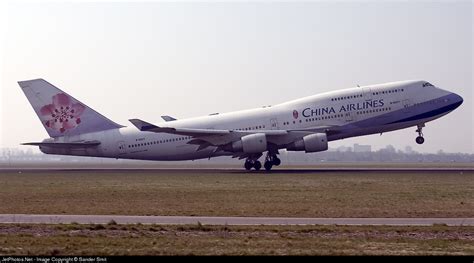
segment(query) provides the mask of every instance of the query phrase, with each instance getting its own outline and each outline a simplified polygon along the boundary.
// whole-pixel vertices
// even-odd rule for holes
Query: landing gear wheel
[[[267,160],[264,164],[264,167],[266,171],[270,171],[273,165],[273,163],[268,161]]]
[[[416,143],[421,145],[422,144],[423,144],[425,140],[424,139],[422,136],[418,136],[416,139]]]
[[[253,165],[256,171],[259,171],[260,170],[262,165],[261,165],[260,161],[255,161],[254,165]]]
[[[271,170],[273,166],[277,166],[281,164],[281,160],[277,157],[278,151],[273,151],[271,152],[269,151],[266,156],[264,166],[267,171],[269,171]]]
[[[246,161],[244,165],[244,166],[247,171],[251,170],[252,166],[253,166],[251,162],[250,161]]]
[[[281,160],[279,158],[275,157],[273,160],[273,165],[278,166],[281,164]]]
[[[425,127],[424,123],[417,126],[417,128],[416,132],[417,132],[419,136],[416,139],[416,143],[421,145],[422,143],[423,145],[424,141],[422,130],[424,126]]]

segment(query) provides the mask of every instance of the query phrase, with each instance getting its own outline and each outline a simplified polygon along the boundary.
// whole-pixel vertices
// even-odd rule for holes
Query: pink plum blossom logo
[[[80,115],[81,116],[85,108],[82,104],[78,103],[73,103],[70,97],[64,93],[60,93],[52,96],[52,104],[44,105],[40,110],[41,115],[43,116],[44,124],[49,128],[60,131],[62,134],[66,131],[74,128],[81,123]]]
[[[294,110],[293,112],[293,116],[296,120],[298,117],[298,111]]]

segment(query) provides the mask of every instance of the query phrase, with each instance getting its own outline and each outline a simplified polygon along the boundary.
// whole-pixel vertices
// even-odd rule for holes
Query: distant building
[[[354,152],[371,152],[371,145],[364,145],[354,144],[353,148],[354,150]]]
[[[337,152],[352,152],[352,147],[342,146],[341,146],[337,148]]]
[[[392,145],[388,145],[383,149],[380,150],[390,153],[396,153],[396,150],[394,146]]]

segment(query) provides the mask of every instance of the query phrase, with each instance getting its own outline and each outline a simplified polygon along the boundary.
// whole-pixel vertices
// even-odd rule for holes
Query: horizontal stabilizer
[[[37,142],[23,143],[22,145],[43,146],[58,148],[77,148],[92,147],[100,145],[100,141],[82,141],[78,142]]]

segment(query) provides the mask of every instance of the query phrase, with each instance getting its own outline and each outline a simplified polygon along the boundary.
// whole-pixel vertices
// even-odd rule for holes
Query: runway
[[[398,173],[419,172],[441,173],[448,172],[470,173],[474,172],[474,167],[326,167],[323,166],[319,167],[286,167],[273,169],[269,172],[261,170],[262,171],[247,171],[242,168],[225,168],[221,167],[211,168],[202,168],[198,167],[194,168],[175,168],[171,167],[155,168],[133,168],[99,167],[95,168],[85,167],[50,167],[46,168],[30,167],[0,167],[0,173],[5,172],[13,172],[17,173],[28,172],[75,172],[93,172],[97,173],[106,172],[115,172],[122,173],[126,172],[169,173],[193,173],[197,171],[210,174],[217,174],[221,173],[225,174],[258,173],[283,174],[302,174],[315,173],[338,172],[345,173],[358,172],[394,172]]]
[[[351,226],[364,225],[411,226],[430,226],[436,224],[444,224],[450,226],[474,226],[474,218],[294,218],[272,217],[217,217],[187,216],[136,216],[114,215],[44,215],[22,214],[0,214],[0,223],[9,224],[26,224],[30,223],[39,224],[68,224],[72,223],[85,224],[107,224],[113,220],[118,224],[153,224],[170,225],[193,224],[214,225],[353,225]]]

